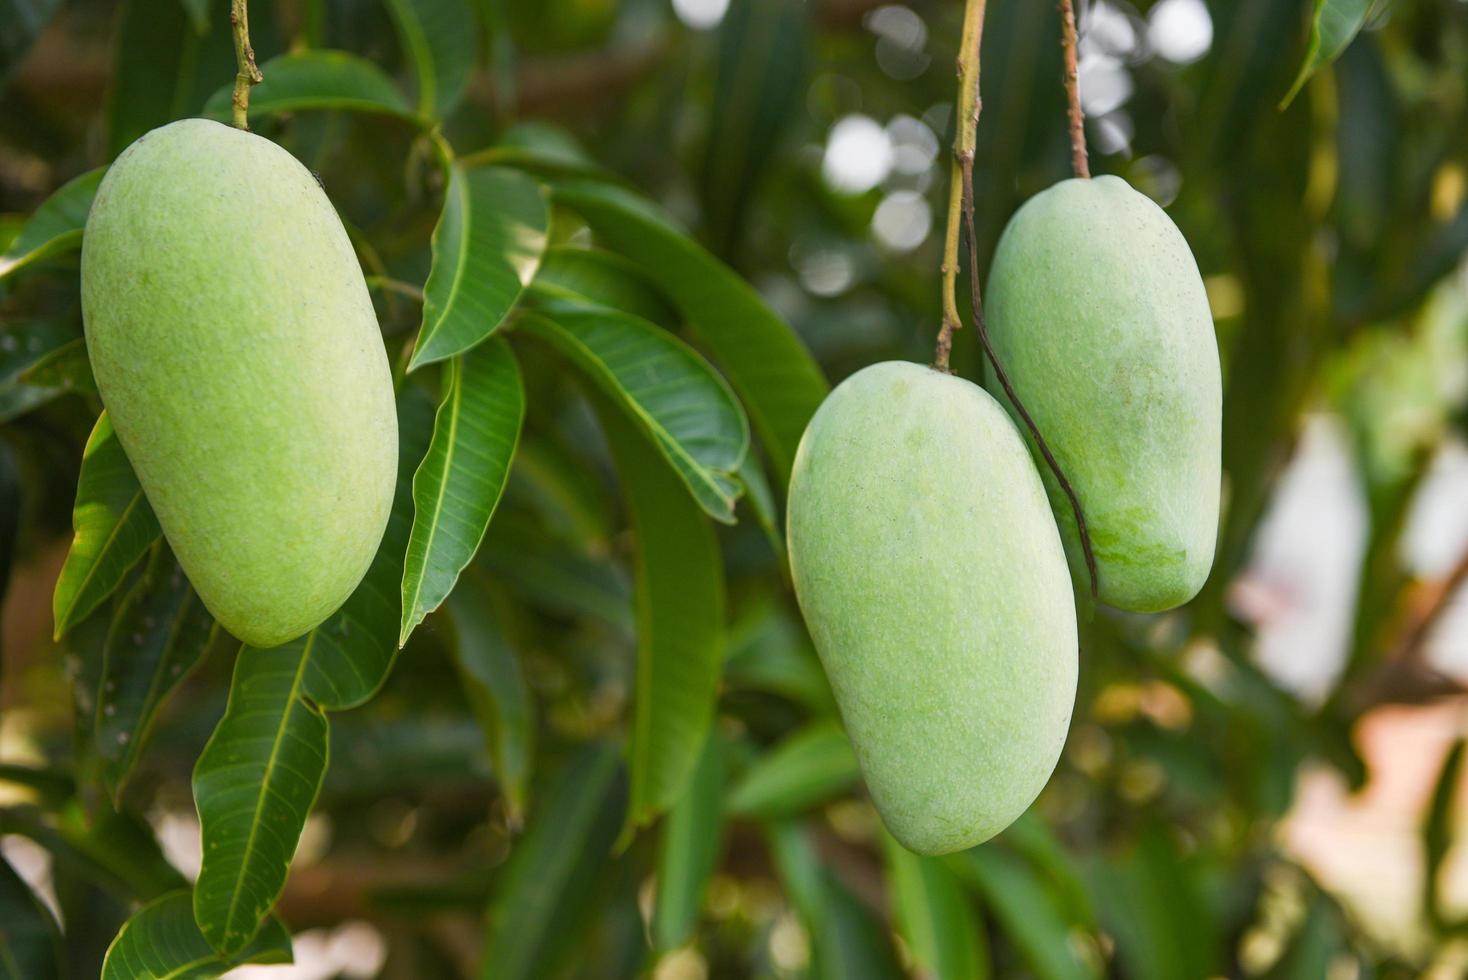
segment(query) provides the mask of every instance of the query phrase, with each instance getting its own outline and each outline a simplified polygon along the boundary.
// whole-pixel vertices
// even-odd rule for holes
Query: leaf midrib
[[[448,437],[440,480],[427,537],[423,548],[421,565],[416,571],[416,580],[411,603],[405,603],[404,608],[406,618],[402,635],[399,640],[399,649],[405,644],[409,631],[421,621],[418,608],[422,593],[423,583],[430,560],[446,493],[456,445],[462,399],[464,367],[461,360],[454,360]]]

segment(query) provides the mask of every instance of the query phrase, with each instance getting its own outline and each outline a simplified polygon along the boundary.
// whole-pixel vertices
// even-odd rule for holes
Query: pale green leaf
[[[193,775],[193,790],[201,826],[203,861],[193,899],[194,917],[211,947],[229,956],[246,947],[280,894],[304,824],[319,791],[327,765],[328,728],[325,716],[302,698],[315,632],[269,651],[245,647],[238,655],[225,713],[198,760]]]
[[[425,118],[442,119],[454,109],[462,97],[474,64],[477,26],[466,0],[385,0],[401,42],[415,73],[418,91],[418,113]]]
[[[884,831],[883,836],[890,901],[899,931],[923,976],[940,980],[980,980],[991,974],[983,933],[979,927],[976,910],[955,876],[941,860],[912,853]]]
[[[724,766],[718,734],[710,731],[687,791],[673,806],[664,824],[658,852],[656,897],[651,926],[654,947],[661,952],[688,942],[697,923],[707,886],[716,866],[722,844],[721,805],[724,782]]]
[[[460,574],[477,551],[504,489],[516,449],[525,410],[524,392],[518,365],[508,345],[496,337],[448,361],[432,441],[413,479],[414,517],[402,577],[402,617],[398,642],[404,645],[413,629],[449,595]]]
[[[216,977],[241,964],[281,964],[293,962],[290,936],[279,920],[273,917],[268,919],[251,942],[234,956],[223,956],[210,946],[194,920],[190,892],[178,889],[143,906],[125,922],[108,948],[102,970],[102,980],[205,980]]]
[[[0,279],[42,259],[71,250],[80,248],[82,234],[91,204],[106,168],[99,168],[80,175],[62,186],[37,208],[0,258]]]
[[[391,115],[417,121],[417,117],[401,92],[389,78],[370,61],[342,51],[315,50],[282,55],[260,66],[264,81],[251,89],[249,112],[250,118],[304,110],[327,110],[334,109]],[[226,121],[231,115],[232,83],[216,91],[205,106],[204,116]]]
[[[161,543],[146,573],[124,598],[116,611],[104,647],[104,663],[94,725],[95,748],[108,789],[116,800],[143,751],[160,707],[203,657],[214,635],[215,623],[194,592],[166,544]]]
[[[721,522],[734,523],[734,506],[741,488],[735,478],[749,448],[748,424],[737,400],[722,379],[696,352],[653,324],[621,311],[580,303],[540,292],[536,286],[537,313],[525,313],[516,324],[552,346],[579,367],[629,415],[657,447],[704,511]]]
[[[990,844],[976,847],[948,859],[950,867],[978,891],[1005,934],[1038,980],[1082,980],[1089,975],[1079,960],[1069,940],[1069,926],[1055,897],[1042,879],[1028,865],[1000,848]]]
[[[735,815],[767,818],[793,815],[841,794],[855,784],[860,774],[856,758],[844,732],[835,720],[826,720],[807,725],[759,757],[733,786],[726,801],[726,809]]]
[[[599,397],[595,400],[596,412],[608,439],[630,515],[635,541],[638,659],[631,734],[629,740],[630,799],[623,839],[679,798],[689,783],[713,716],[722,647],[724,588],[722,562],[713,528],[654,449],[621,412]]]
[[[497,330],[535,274],[545,250],[550,217],[549,205],[539,183],[513,169],[452,167],[441,214],[432,237],[432,265],[424,290],[423,321],[408,370],[469,350]]]
[[[161,535],[161,530],[105,412],[99,418],[84,450],[73,517],[74,539],[58,579],[52,603],[56,638],[85,617],[113,592],[126,573]]]
[[[763,442],[781,490],[787,484],[795,453],[807,423],[829,390],[819,367],[796,333],[743,280],[688,237],[658,208],[631,192],[608,183],[580,179],[554,183],[551,198],[584,216],[600,240],[634,262],[673,299],[699,340],[732,383]]]

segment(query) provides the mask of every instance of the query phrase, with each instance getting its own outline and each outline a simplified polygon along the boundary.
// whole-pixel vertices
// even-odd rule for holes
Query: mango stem
[[[250,88],[264,79],[256,64],[254,51],[249,40],[247,0],[231,0],[230,18],[237,62],[237,70],[232,97],[232,124],[237,128],[248,131],[248,109]]]
[[[1068,104],[1069,128],[1073,167],[1076,177],[1088,179],[1090,174],[1084,127],[1084,116],[1079,96],[1078,75],[1077,34],[1073,0],[1059,0],[1062,19],[1062,43],[1064,55],[1064,81]]]
[[[957,61],[958,101],[944,250],[942,264],[942,323],[938,337],[934,368],[951,374],[949,365],[953,332],[962,326],[956,299],[956,279],[959,268],[959,245],[962,229],[963,175],[965,171],[971,174],[976,145],[977,124],[982,107],[979,88],[981,43],[986,2],[982,0],[967,0]]]

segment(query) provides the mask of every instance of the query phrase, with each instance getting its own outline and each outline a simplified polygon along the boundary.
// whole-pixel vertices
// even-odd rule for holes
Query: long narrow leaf
[[[793,815],[832,798],[853,786],[860,776],[857,761],[845,733],[834,719],[814,723],[797,732],[757,760],[733,787],[726,802],[726,809],[736,815],[768,818]]]
[[[889,834],[883,833],[891,902],[899,931],[923,975],[944,980],[981,980],[991,974],[982,931],[979,927],[976,910],[955,876],[939,859],[921,856],[906,850]]]
[[[306,670],[315,633],[269,651],[245,647],[239,652],[226,711],[195,766],[192,786],[201,824],[203,862],[193,899],[194,917],[211,947],[228,956],[246,947],[280,894],[305,821],[319,791],[328,761],[328,726],[324,715],[302,698]]]
[[[672,299],[735,388],[765,446],[781,489],[787,484],[796,448],[807,424],[829,389],[812,355],[791,329],[743,280],[681,232],[667,215],[637,195],[608,183],[585,180],[566,180],[553,185],[553,200],[578,212],[589,222],[597,236],[621,254],[635,261]]]
[[[1007,937],[1039,980],[1081,980],[1088,975],[1068,940],[1069,926],[1044,881],[1019,859],[996,847],[986,846],[972,849],[950,859],[950,866],[979,892]]]
[[[52,980],[60,975],[61,950],[59,929],[50,912],[4,858],[0,856],[0,980]]]
[[[101,167],[78,176],[62,186],[38,207],[0,258],[0,279],[45,258],[80,247],[82,234],[92,201],[105,170]]]
[[[84,450],[73,517],[74,539],[57,583],[53,598],[54,631],[58,639],[74,624],[82,620],[117,588],[126,572],[141,558],[151,544],[161,536],[161,529],[108,419],[104,412],[99,418]]]
[[[1291,87],[1280,103],[1281,110],[1290,104],[1307,81],[1316,73],[1336,60],[1364,26],[1375,0],[1314,0],[1310,36],[1304,61]]]
[[[502,339],[495,338],[449,361],[431,443],[413,479],[414,519],[404,564],[399,645],[405,644],[413,629],[450,594],[460,574],[478,549],[504,489],[518,442],[525,407],[523,387],[516,358]]]
[[[317,50],[288,54],[272,59],[260,67],[264,81],[252,89],[249,108],[250,118],[304,110],[343,110],[384,114],[417,121],[417,117],[400,90],[371,62],[346,52]],[[218,89],[205,105],[204,115],[226,121],[231,111],[232,84]]]
[[[102,980],[208,980],[242,964],[283,964],[293,962],[290,935],[277,918],[269,918],[251,942],[235,955],[224,956],[211,947],[194,920],[190,892],[178,889],[145,905],[124,923],[107,950],[102,971]]]
[[[467,169],[457,165],[451,168],[441,216],[432,236],[433,265],[424,288],[423,321],[409,366],[409,370],[468,350],[498,329],[536,272],[545,249],[550,216],[549,205],[539,184],[520,172],[498,168]]]
[[[663,828],[658,859],[656,901],[652,921],[652,934],[656,950],[665,951],[681,945],[689,939],[697,922],[706,889],[715,867],[722,844],[721,815],[724,769],[721,746],[716,732],[710,732],[688,789],[671,810]]]
[[[713,529],[645,438],[616,410],[597,398],[597,414],[610,445],[629,510],[636,543],[636,599],[638,634],[638,659],[633,724],[629,743],[630,799],[623,839],[679,798],[689,783],[712,719],[722,647],[724,588],[722,562]]]
[[[386,0],[402,45],[414,69],[418,87],[418,113],[426,118],[442,119],[459,103],[469,78],[475,56],[476,24],[466,0]]]

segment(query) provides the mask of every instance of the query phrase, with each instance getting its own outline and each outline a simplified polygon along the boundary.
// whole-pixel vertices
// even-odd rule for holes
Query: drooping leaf
[[[549,296],[536,290],[536,306],[542,313],[522,315],[517,323],[572,361],[630,416],[668,461],[704,512],[719,521],[732,524],[734,507],[740,488],[734,477],[748,452],[748,424],[735,397],[722,380],[694,351],[655,325],[620,311]]]
[[[498,606],[483,576],[470,572],[447,600],[455,635],[451,648],[469,699],[483,728],[495,774],[504,792],[511,821],[518,824],[526,806],[535,735],[534,706],[518,658],[505,635]]]
[[[99,168],[83,174],[64,184],[37,208],[0,258],[0,280],[25,267],[48,257],[79,248],[85,223],[98,186],[106,169]]]
[[[6,28],[0,35],[0,92],[12,72],[24,59],[36,39],[61,6],[60,0],[0,0],[0,21]]]
[[[655,949],[667,951],[688,941],[697,923],[705,892],[716,866],[722,844],[721,807],[724,779],[724,766],[718,733],[712,731],[707,739],[692,778],[683,796],[673,805],[663,827],[658,857],[656,901],[652,919],[652,933]]]
[[[99,418],[84,450],[73,520],[75,537],[57,582],[53,600],[55,635],[58,639],[73,625],[83,619],[118,586],[126,572],[141,558],[151,544],[161,536],[161,530],[105,412]]]
[[[387,0],[387,6],[406,54],[414,69],[418,91],[418,113],[425,118],[442,119],[452,111],[461,99],[473,67],[477,32],[477,25],[466,0]]]
[[[371,698],[388,678],[399,651],[395,638],[402,614],[401,598],[404,558],[413,518],[412,473],[428,447],[432,425],[432,405],[424,393],[414,385],[405,385],[397,400],[399,458],[394,501],[382,542],[363,580],[341,608],[315,630],[313,650],[304,680],[306,696],[325,710],[344,710],[361,704]]]
[[[159,708],[206,653],[214,634],[214,621],[197,597],[165,543],[160,543],[158,552],[140,581],[122,600],[108,633],[94,728],[96,754],[102,765],[102,777],[116,800],[144,748]]]
[[[53,980],[61,975],[61,949],[60,934],[55,920],[50,912],[4,858],[0,856],[0,980]]]
[[[857,761],[845,733],[835,719],[812,723],[791,735],[778,745],[759,757],[732,787],[725,804],[727,810],[734,815],[768,818],[793,815],[844,792],[856,782],[860,775]]]
[[[283,964],[293,962],[290,935],[278,919],[270,916],[247,946],[234,955],[221,955],[207,941],[194,920],[192,897],[187,889],[171,892],[143,906],[126,921],[108,948],[102,971],[102,980],[205,980],[216,977],[241,964]]]
[[[450,171],[442,212],[432,237],[433,264],[424,289],[423,320],[408,370],[467,351],[496,331],[535,274],[545,250],[549,223],[549,205],[539,183],[516,171],[490,167],[467,169],[455,165]]]
[[[50,351],[19,373],[17,381],[33,388],[61,391],[75,391],[97,393],[84,338],[76,338]]]
[[[558,245],[548,248],[534,281],[536,290],[613,308],[665,327],[675,326],[679,318],[664,296],[648,281],[633,263],[614,253],[598,249]]]
[[[722,562],[713,529],[651,445],[617,409],[597,397],[595,407],[612,452],[631,519],[635,543],[638,655],[632,729],[629,739],[630,798],[623,839],[679,798],[688,786],[712,719],[722,646],[724,591]]]
[[[117,35],[107,110],[107,158],[114,159],[142,135],[171,121],[195,115],[221,81],[232,78],[236,68],[227,12],[211,23],[206,19],[202,24],[181,0],[126,0]],[[255,45],[260,45],[262,23],[258,17],[252,25]]]
[[[977,890],[1010,941],[1038,980],[1082,980],[1089,975],[1077,957],[1068,939],[1069,928],[1045,882],[1020,860],[995,846],[980,846],[950,857],[950,866]]]
[[[250,118],[304,110],[343,110],[391,115],[416,121],[417,117],[400,90],[372,62],[342,51],[314,50],[281,55],[260,66],[264,81],[251,89],[249,112]],[[232,84],[217,90],[204,107],[204,115],[222,121],[231,117]]]
[[[414,519],[404,564],[399,645],[405,644],[413,629],[450,594],[460,574],[477,551],[504,489],[518,442],[525,407],[523,387],[516,358],[502,338],[495,338],[448,361],[432,441],[413,479]]]
[[[1280,103],[1281,110],[1288,106],[1311,76],[1337,59],[1360,31],[1372,9],[1375,0],[1313,0],[1314,6],[1311,23],[1311,31],[1304,61],[1292,85]]]
[[[797,617],[771,600],[746,603],[740,617],[731,628],[723,674],[730,684],[773,693],[786,697],[817,715],[835,717],[836,711],[834,697],[814,649]]]
[[[1443,760],[1422,825],[1422,835],[1425,864],[1423,884],[1424,909],[1430,922],[1440,929],[1448,926],[1448,917],[1445,913],[1442,892],[1442,870],[1453,841],[1453,807],[1468,744],[1462,737],[1454,742]]]
[[[607,861],[625,802],[625,787],[619,775],[616,749],[608,743],[593,743],[567,762],[545,794],[505,867],[498,874],[481,967],[484,980],[529,980],[547,975],[557,956],[576,946],[576,932],[591,897],[591,883]]]
[[[66,320],[24,319],[7,324],[0,331],[0,424],[13,419],[44,405],[70,390],[58,378],[32,377],[31,372],[46,365],[80,340],[78,326]]]
[[[136,815],[118,812],[104,805],[89,820],[78,807],[58,814],[47,814],[33,807],[0,807],[0,834],[20,834],[33,840],[51,854],[57,871],[97,884],[119,901],[150,900],[184,885],[184,878],[167,862],[149,825]]]
[[[201,826],[203,861],[193,897],[194,916],[210,947],[229,956],[246,947],[280,894],[304,824],[320,788],[328,758],[328,726],[324,714],[304,700],[304,681],[315,632],[285,645],[266,650],[245,647],[238,655],[226,710],[194,768],[193,789]]]
[[[913,854],[900,845],[889,833],[883,836],[890,899],[898,929],[922,974],[942,980],[981,980],[991,974],[983,932],[979,927],[975,909],[954,875],[940,859]]]
[[[637,195],[608,183],[585,180],[566,180],[553,184],[552,199],[583,215],[599,238],[635,263],[672,298],[697,336],[732,383],[765,446],[780,487],[787,485],[796,448],[807,424],[829,389],[814,359],[794,332],[743,280],[681,232],[664,213]]]

